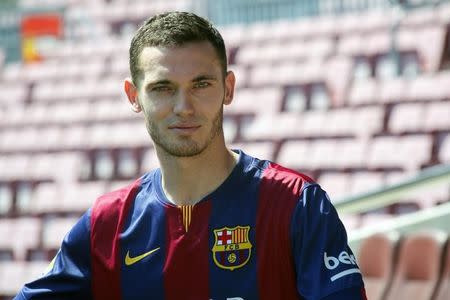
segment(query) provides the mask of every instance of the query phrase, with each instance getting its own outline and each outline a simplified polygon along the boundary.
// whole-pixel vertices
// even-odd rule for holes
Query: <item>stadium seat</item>
[[[23,154],[14,154],[10,155],[5,155],[0,158],[0,178],[7,182],[10,181],[21,180],[25,180],[31,177],[30,176],[28,170],[30,166],[30,156]]]
[[[443,87],[438,76],[434,74],[428,74],[419,76],[410,82],[409,87],[406,91],[405,95],[405,99],[412,101],[439,101],[444,99],[448,96],[446,88]]]
[[[353,59],[346,56],[337,55],[332,57],[326,61],[326,67],[327,71],[324,75],[325,83],[327,87],[330,91],[330,95],[332,99],[333,107],[340,107],[344,105],[346,101],[347,91],[349,84],[351,77],[352,79]],[[340,76],[336,76],[337,73]]]
[[[36,249],[40,245],[41,221],[39,218],[23,217],[22,218],[8,219],[10,218],[0,219],[0,232],[2,237],[15,237],[11,239],[0,239],[0,249],[8,249],[12,250],[15,260],[20,261],[25,260],[28,249]]]
[[[354,110],[346,108],[342,108],[338,109],[334,109],[327,112],[325,119],[328,121],[322,125],[327,135],[336,136],[347,136],[352,134],[353,128],[352,119],[354,116]]]
[[[400,247],[399,252],[398,264],[393,279],[391,288],[386,296],[386,300],[408,299],[425,300],[431,299],[437,285],[440,275],[441,263],[441,259],[444,252],[444,246],[448,237],[447,233],[439,231],[428,231],[412,233],[406,236]]]
[[[49,218],[43,220],[42,229],[42,245],[43,249],[50,250],[59,249],[63,239],[70,230],[75,224],[79,218],[67,217],[64,218],[60,217],[55,218]]]
[[[327,129],[331,123],[326,123],[328,112],[318,111],[314,111],[310,110],[298,116],[297,126],[296,128],[296,136],[322,136],[326,135]],[[288,136],[290,135],[285,135]]]
[[[0,105],[10,105],[14,104],[15,105],[20,104],[26,101],[28,90],[27,86],[25,84],[18,82],[14,83],[16,84],[2,84],[0,85],[0,89],[3,93],[0,93]]]
[[[308,141],[290,141],[283,143],[277,158],[277,162],[278,162],[282,165],[290,166],[290,167],[298,170],[305,169],[311,169],[312,167],[310,156],[311,152],[311,147]]]
[[[450,127],[450,101],[445,102],[433,103],[429,103],[426,111],[425,118],[423,126],[427,129],[431,131],[438,130],[448,130]]]
[[[53,177],[52,168],[54,164],[54,159],[52,155],[46,154],[37,154],[31,156],[30,161],[32,161],[33,167],[28,169],[27,172],[28,173],[26,177],[28,177],[32,180],[38,180],[44,181],[49,179]]]
[[[32,201],[29,207],[29,211],[37,214],[44,213],[51,213],[60,212],[61,208],[60,204],[61,200],[58,196],[60,192],[57,185],[54,183],[50,183],[42,183],[38,184],[34,190],[32,197]]]
[[[356,195],[373,191],[382,187],[384,183],[383,179],[383,175],[381,173],[367,172],[358,172],[352,174],[351,184],[349,190],[352,195]]]
[[[359,249],[358,262],[360,269],[364,279],[366,292],[368,299],[375,300],[383,300],[390,287],[392,276],[397,264],[397,250],[400,239],[400,235],[396,232],[390,232],[388,233],[381,233],[375,234],[363,240]]]
[[[347,56],[353,56],[360,55],[363,53],[364,49],[364,41],[363,37],[359,34],[348,34],[342,37],[341,37],[338,43],[337,48],[338,53]]]
[[[335,163],[334,159],[337,152],[339,151],[337,142],[334,140],[323,139],[325,140],[318,140],[310,142],[310,153],[308,158],[309,162],[309,166],[314,169],[327,169],[335,167]]]
[[[256,142],[252,143],[239,143],[233,144],[229,147],[232,149],[240,149],[246,153],[248,154],[259,158],[273,161],[274,160],[274,156],[275,144],[271,142]]]
[[[248,126],[244,126],[241,130],[241,134],[243,139],[247,141],[250,141],[262,139],[275,140],[290,137],[300,136],[302,132],[302,127],[298,125],[300,121],[298,114],[290,113],[281,113],[277,115],[271,114],[261,115],[253,120]]]
[[[339,140],[336,147],[337,151],[333,158],[333,165],[337,168],[367,168],[367,158],[368,144],[366,140],[362,139],[347,139],[343,140]]]
[[[157,158],[156,153],[153,147],[151,147],[144,151],[144,152],[142,157],[140,169],[140,173],[143,174],[152,170],[153,169],[159,168],[159,163]]]
[[[383,103],[400,102],[406,99],[405,93],[406,94],[409,87],[409,83],[402,77],[396,78],[391,78],[384,80],[380,80],[378,85],[379,93],[379,101]]]
[[[450,239],[448,242],[447,240],[446,252],[444,256],[443,255],[442,266],[442,272],[441,279],[436,291],[435,295],[435,300],[447,300],[449,295],[450,295]]]
[[[224,107],[224,114],[251,114],[255,115],[266,114],[274,114],[278,113],[281,109],[281,105],[283,94],[283,89],[280,87],[264,87],[256,89],[242,89],[238,92],[233,100],[232,104]]]
[[[3,124],[8,126],[13,125],[22,124],[24,120],[26,106],[20,104],[18,105],[12,105],[6,104],[6,106],[0,104],[0,108],[2,105],[4,108],[3,118],[0,122],[0,124]]]
[[[78,125],[74,124],[65,128],[63,136],[61,138],[59,146],[62,150],[85,149],[88,143],[86,136],[87,137],[89,133],[87,125]]]
[[[423,130],[425,105],[418,103],[407,104],[397,105],[392,109],[388,123],[388,127],[390,132],[397,134],[401,134],[407,132],[415,131],[419,131]]]
[[[103,195],[106,191],[106,187],[105,182],[101,181],[93,181],[95,182],[72,183],[59,188],[64,191],[64,196],[60,197],[57,204],[61,210],[65,212],[78,213],[83,213],[92,206],[95,201],[99,196]]]
[[[377,101],[378,94],[379,92],[377,83],[373,78],[368,78],[364,80],[363,79],[354,81],[351,88],[348,100],[348,104],[351,106],[355,106],[363,104],[369,104],[373,103]]]
[[[406,136],[401,138],[395,137],[381,137],[374,139],[373,143],[370,148],[370,151],[368,155],[368,163],[370,167],[379,167],[402,168],[405,170],[416,170],[423,164],[430,160],[432,143],[431,137],[427,135],[414,135],[412,136]]]
[[[0,262],[0,295],[4,295],[13,296],[20,290],[24,283],[29,282],[33,280],[38,278],[45,270],[50,262],[35,261],[37,262]]]
[[[349,195],[350,181],[350,176],[347,174],[339,172],[338,173],[332,172],[334,173],[322,173],[318,179],[318,183],[320,184],[323,189],[325,189],[330,196],[333,202],[335,202]]]
[[[374,56],[389,52],[391,45],[391,37],[388,31],[376,31],[366,37],[365,38],[364,45],[365,43],[365,49],[364,54],[368,56]]]
[[[443,54],[445,41],[446,29],[442,24],[431,24],[426,26],[422,26],[418,31],[417,40],[419,53],[423,58],[424,66],[424,70],[431,72],[438,72],[440,67],[441,59]],[[428,46],[432,43],[433,47]]]
[[[353,125],[352,130],[353,134],[360,138],[366,138],[370,137],[376,133],[382,132],[383,128],[383,124],[385,112],[384,108],[380,106],[366,106],[353,110],[354,114],[353,121],[352,119]]]

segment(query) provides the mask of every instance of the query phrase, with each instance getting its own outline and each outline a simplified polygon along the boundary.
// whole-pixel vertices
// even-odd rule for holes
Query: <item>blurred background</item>
[[[123,79],[128,76],[128,49],[132,34],[143,20],[160,12],[178,10],[195,12],[209,19],[219,27],[227,46],[230,68],[237,75],[237,89],[234,104],[225,108],[224,128],[228,144],[258,157],[268,159],[310,175],[327,190],[347,229],[350,243],[358,259],[366,282],[369,299],[450,299],[450,249],[447,245],[450,224],[450,1],[424,0],[171,0],[0,0],[0,300],[11,299],[24,282],[37,277],[46,267],[56,252],[64,235],[99,195],[127,184],[158,164],[141,116],[132,112],[122,91]]]

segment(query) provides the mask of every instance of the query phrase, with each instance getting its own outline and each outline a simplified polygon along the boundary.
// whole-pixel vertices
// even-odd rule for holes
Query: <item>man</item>
[[[231,151],[226,148],[222,129],[223,105],[229,105],[233,99],[235,79],[233,72],[228,71],[224,43],[218,31],[207,21],[191,13],[164,13],[149,19],[137,32],[131,43],[130,52],[131,79],[125,80],[125,91],[134,112],[143,112],[147,129],[153,141],[161,168],[149,172],[127,187],[100,197],[67,235],[49,271],[41,278],[25,286],[15,299],[215,299],[365,299],[363,282],[354,258],[347,244],[346,232],[325,192],[308,177],[267,161],[261,161],[240,151]]]

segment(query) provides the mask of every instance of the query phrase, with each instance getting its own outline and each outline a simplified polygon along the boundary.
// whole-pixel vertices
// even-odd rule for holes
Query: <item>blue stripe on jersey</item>
[[[216,191],[211,194],[209,198],[212,202],[212,209],[209,226],[210,230],[209,248],[213,249],[216,239],[214,234],[214,230],[226,227],[232,228],[238,226],[250,226],[249,235],[249,239],[252,245],[249,261],[244,266],[232,270],[219,267],[212,257],[216,254],[218,259],[228,260],[229,255],[233,255],[237,259],[245,259],[249,252],[243,251],[228,251],[214,254],[211,249],[210,270],[210,298],[214,300],[224,300],[228,298],[258,299],[257,269],[255,228],[258,199],[258,191],[262,170],[253,164],[253,158],[241,154],[240,160],[228,178]]]
[[[142,179],[141,188],[135,199],[122,234],[120,235],[121,257],[124,258],[128,255],[133,258],[158,248],[160,248],[138,261],[130,265],[127,265],[123,259],[122,263],[121,277],[122,285],[122,299],[141,299],[145,294],[150,299],[164,299],[163,278],[162,279],[166,243],[165,238],[165,229],[166,220],[165,211],[160,203],[156,199],[153,177],[154,171],[145,175]],[[145,280],[143,280],[143,274],[145,274]]]

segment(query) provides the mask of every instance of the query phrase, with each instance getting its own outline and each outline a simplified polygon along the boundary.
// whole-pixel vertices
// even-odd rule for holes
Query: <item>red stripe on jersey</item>
[[[97,199],[93,206],[91,216],[91,230],[90,234],[91,246],[90,245],[92,264],[91,262],[92,274],[92,288],[93,298],[97,300],[120,300],[122,295],[120,274],[121,270],[121,260],[119,240],[119,235],[123,228],[126,217],[138,191],[141,182],[140,179],[127,187],[104,195]]]
[[[169,205],[166,210],[166,222],[167,227],[166,232],[167,236],[166,258],[164,268],[164,280],[165,300],[177,300],[181,299],[192,300],[205,300],[209,299],[209,258],[210,251],[209,246],[209,234],[208,230],[209,218],[211,210],[211,201],[204,201],[197,204],[193,207],[190,227],[187,233],[184,229],[180,209]]]
[[[271,163],[263,173],[260,185],[258,208],[256,226],[256,242],[259,297],[263,300],[276,299],[290,300],[291,299],[300,299],[296,286],[296,276],[290,236],[290,229],[292,216],[299,199],[304,182],[308,182],[312,181],[310,178],[275,164]]]

